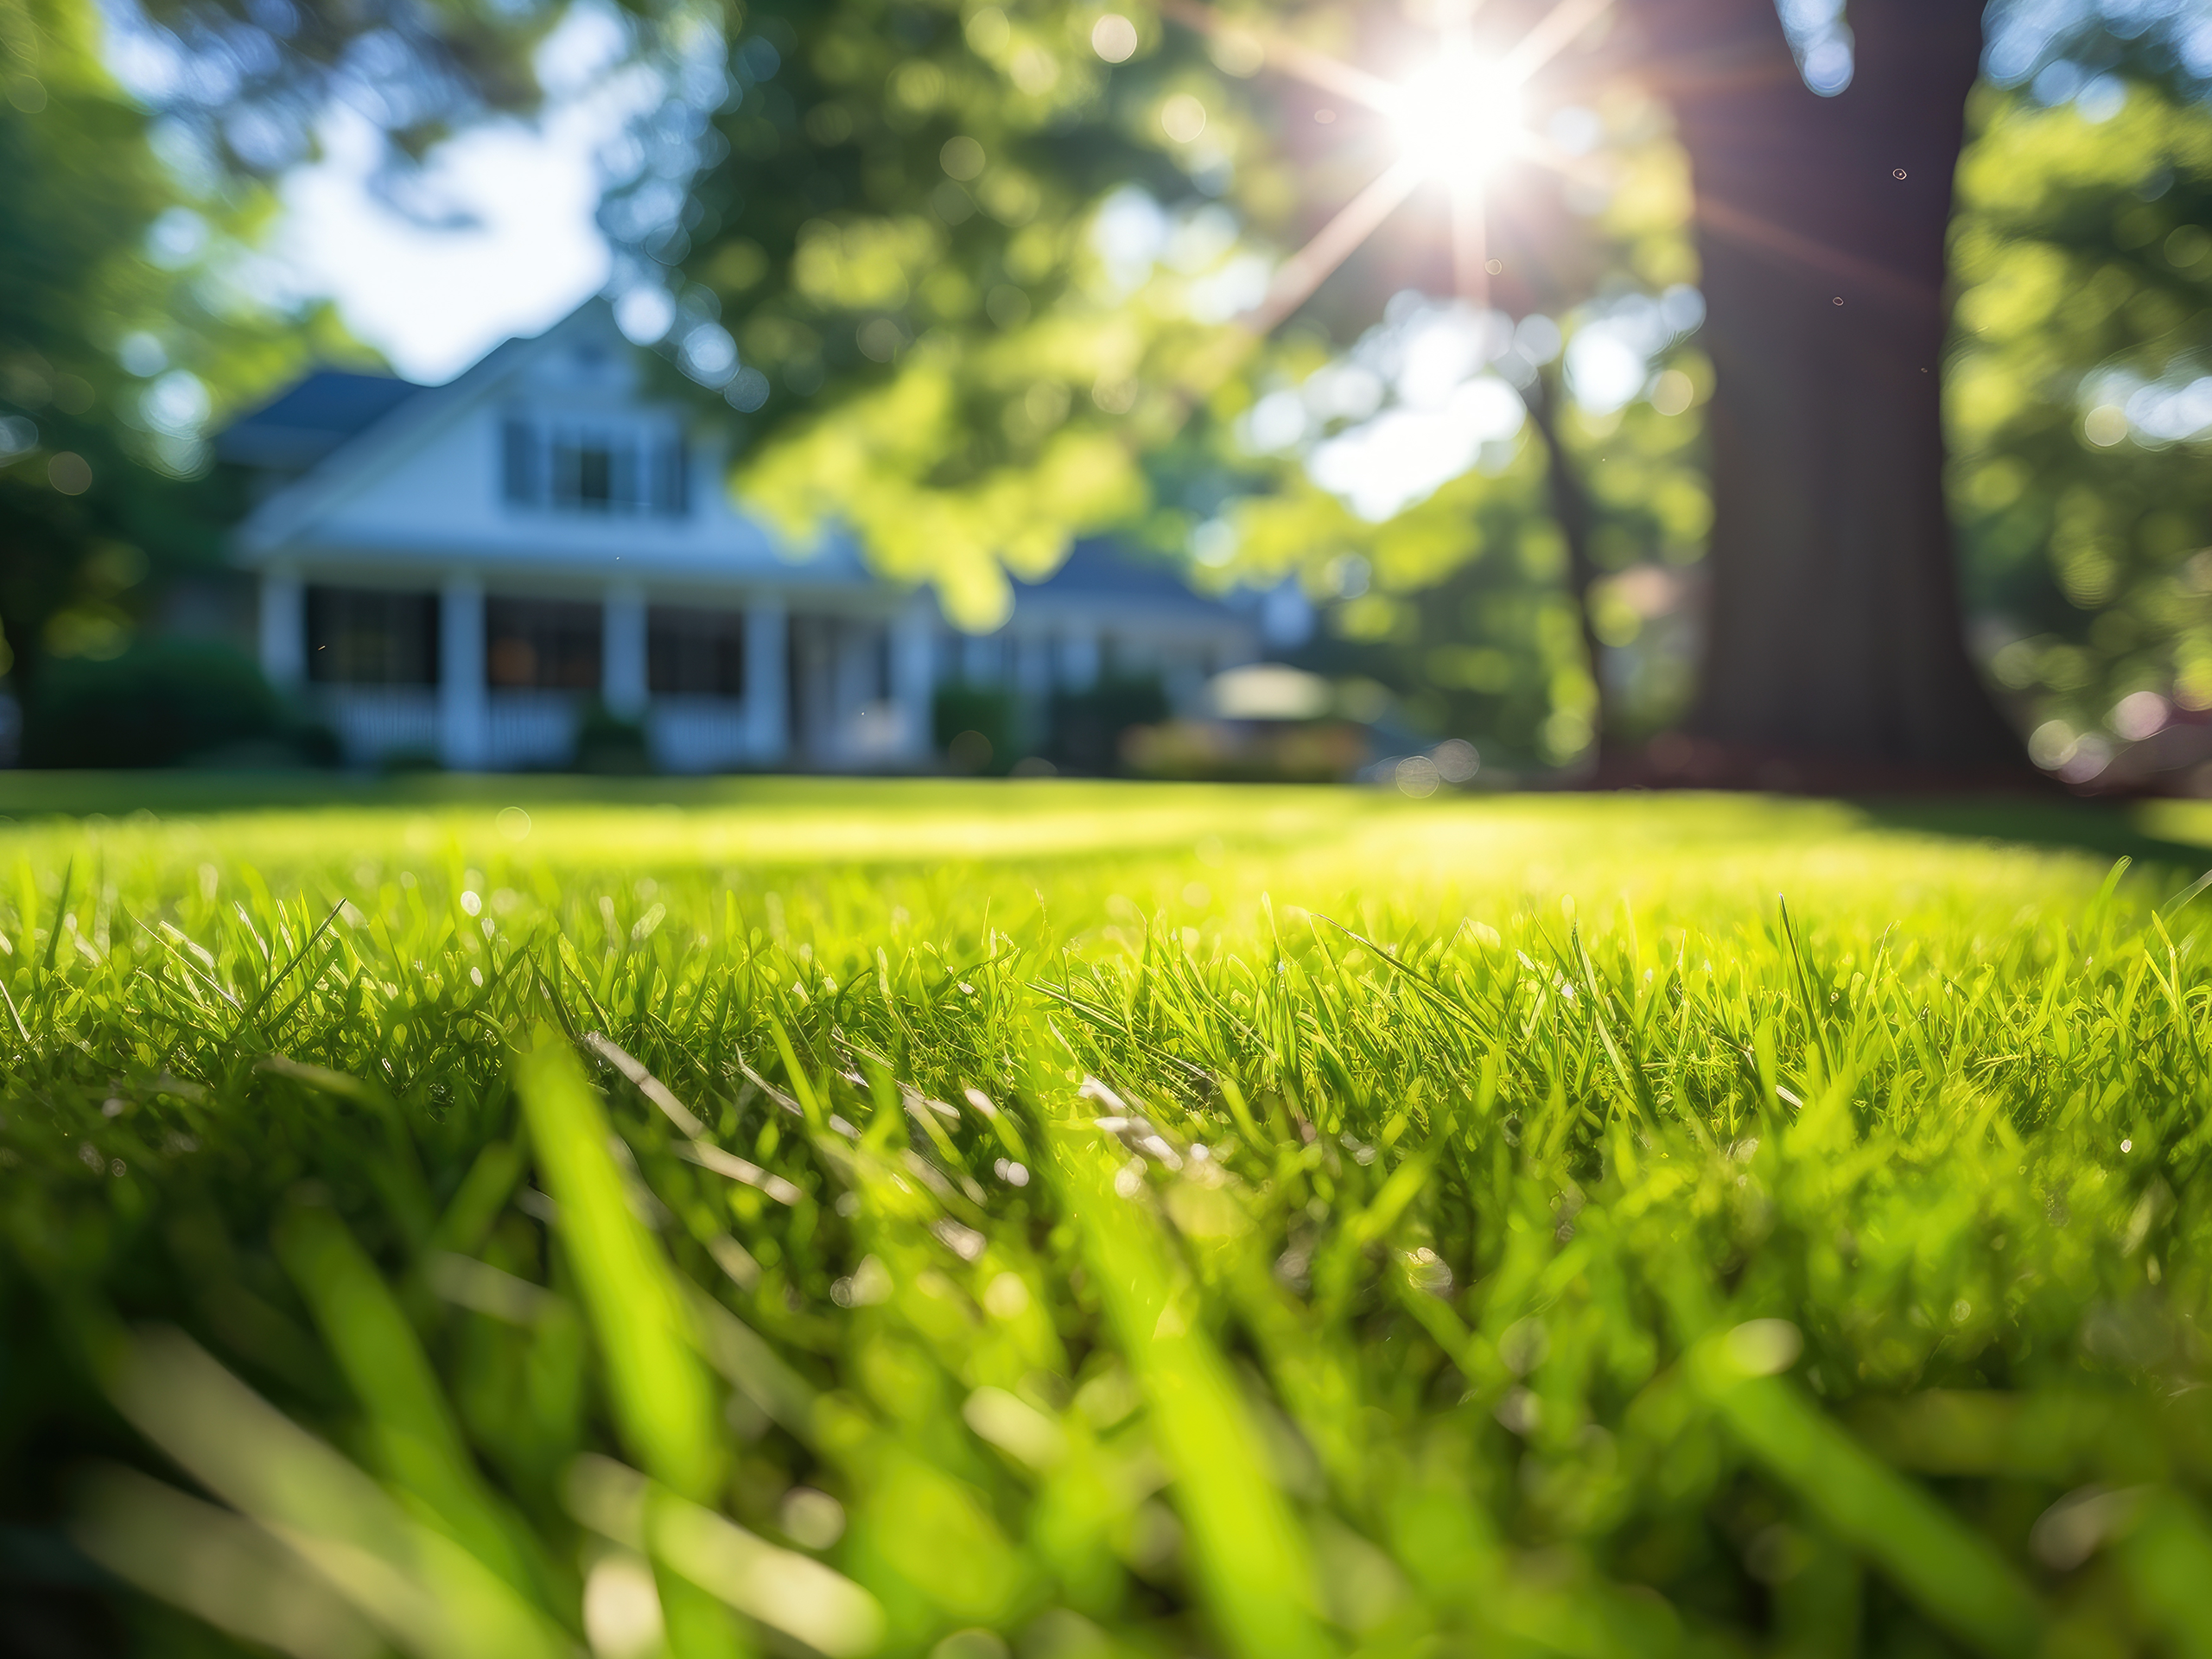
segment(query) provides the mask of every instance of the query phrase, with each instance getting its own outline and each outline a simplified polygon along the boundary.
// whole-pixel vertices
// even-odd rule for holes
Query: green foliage
[[[749,10],[730,60],[741,92],[718,119],[729,158],[693,187],[702,219],[689,235],[683,302],[694,317],[727,319],[774,429],[743,468],[747,497],[803,540],[827,518],[851,525],[887,574],[936,583],[955,616],[987,626],[1009,602],[1003,568],[1035,578],[1057,566],[1071,533],[1134,518],[1144,504],[1142,477],[1125,427],[1162,439],[1183,419],[1181,358],[1216,334],[1177,311],[1181,283],[1154,295],[1123,294],[1087,239],[1092,211],[1114,187],[1178,177],[1156,115],[1171,86],[1217,79],[1189,41],[1130,71],[1111,71],[1090,50],[1090,10],[1056,5],[1033,10],[918,9],[855,0],[842,5],[774,4]],[[1217,103],[1217,137],[1231,118]]]
[[[1051,701],[1049,757],[1063,768],[1093,776],[1112,775],[1124,771],[1119,745],[1122,734],[1131,728],[1154,724],[1168,718],[1169,704],[1159,676],[1109,677],[1084,690],[1056,690]]]
[[[308,158],[334,103],[374,124],[392,175],[459,125],[538,101],[531,51],[567,12],[564,5],[483,3],[264,5],[255,0],[153,0],[105,8],[81,0],[0,0],[0,671],[27,692],[45,658],[111,658],[153,613],[165,580],[218,575],[227,531],[245,509],[236,480],[210,475],[210,436],[225,416],[294,377],[307,362],[364,359],[324,302],[287,296],[258,250],[276,206],[265,181]],[[663,49],[658,18],[629,35],[641,54]],[[104,53],[133,78],[120,86]]]
[[[693,787],[647,811],[642,785],[419,784],[385,804],[17,824],[0,831],[1,1491],[11,1541],[65,1535],[121,1580],[141,1651],[181,1651],[181,1618],[289,1652],[728,1654],[794,1638],[826,1655],[1027,1653],[2190,1651],[2203,1643],[2212,1477],[2204,1353],[2207,913],[2177,874],[1881,823],[1841,807],[1683,798],[1605,801],[1426,802],[1299,791],[768,782]],[[2047,816],[2023,833],[2099,837],[2112,825]],[[2165,833],[2212,841],[2203,813],[2167,808]],[[7,804],[30,812],[58,786],[26,779]]]
[[[1286,475],[1274,493],[1238,499],[1224,514],[1236,528],[1238,572],[1264,578],[1295,575],[1322,604],[1327,623],[1324,642],[1306,655],[1313,667],[1387,687],[1417,730],[1472,737],[1484,754],[1508,765],[1545,766],[1572,760],[1592,742],[1598,704],[1565,544],[1553,510],[1543,442],[1533,431],[1513,447],[1503,466],[1473,468],[1382,522],[1366,520],[1302,475]],[[1590,598],[1614,695],[1615,739],[1630,741],[1667,726],[1686,705],[1693,672],[1687,613],[1711,511],[1702,471],[1702,419],[1685,406],[1666,415],[1643,399],[1601,416],[1570,405],[1560,423],[1570,467],[1592,502],[1592,555],[1601,574]],[[1694,387],[1710,380],[1697,353],[1680,351],[1663,370]]]
[[[947,753],[955,766],[971,772],[994,769],[1001,774],[1022,756],[1020,709],[1016,697],[1006,690],[948,682],[937,687],[932,702],[933,741],[936,752]]]
[[[2212,217],[2212,109],[2137,80],[2117,114],[2094,124],[2071,105],[2044,110],[2023,95],[1980,94],[1974,108],[1979,133],[1962,162],[1953,258],[1961,289],[1948,395],[1954,456],[1953,497],[1965,534],[1970,597],[1996,620],[1993,671],[2042,720],[2061,720],[2083,734],[2101,732],[2122,697],[2149,691],[2193,710],[2212,706],[2212,496],[2201,434],[2183,442],[2129,422],[2126,410],[2137,388],[2169,382],[2176,389],[2212,372],[2203,351],[2212,321],[2212,242],[2201,227]]]
[[[1124,771],[1118,742],[1126,729],[1164,720],[1168,711],[1165,693],[1157,676],[1109,677],[1084,690],[1057,690],[1039,705],[1004,689],[972,686],[955,681],[939,685],[933,698],[934,744],[957,772],[1004,775],[1024,758],[1035,757],[1080,775],[1110,776]]]
[[[540,1030],[532,1048],[516,1063],[517,1081],[533,1147],[569,1236],[580,1295],[607,1369],[607,1390],[623,1442],[653,1477],[694,1498],[712,1497],[721,1483],[721,1445],[702,1366],[682,1333],[690,1321],[677,1281],[632,1206],[620,1169],[605,1156],[610,1133],[600,1103],[581,1074],[574,1054],[556,1033]]]
[[[593,773],[638,773],[652,770],[649,738],[641,722],[617,716],[595,698],[586,705],[579,721],[573,765],[575,770]]]
[[[1566,554],[1545,504],[1542,448],[1528,442],[1499,474],[1472,470],[1381,524],[1366,521],[1303,476],[1287,478],[1278,493],[1239,501],[1234,511],[1242,563],[1259,575],[1295,574],[1327,604],[1326,642],[1315,654],[1316,664],[1338,676],[1360,675],[1398,695],[1419,725],[1440,733],[1478,734],[1494,758],[1548,756],[1543,728],[1554,712],[1553,681],[1588,684],[1576,616],[1565,588]]]
[[[101,15],[79,0],[3,0],[0,9],[0,673],[16,664],[20,688],[34,678],[40,658],[113,656],[143,617],[156,580],[219,567],[224,530],[242,507],[229,480],[207,479],[207,431],[215,415],[286,377],[313,353],[346,346],[323,307],[282,315],[256,294],[248,253],[271,207],[265,191],[185,178],[154,152],[152,115],[118,90],[99,59]]]
[[[730,59],[740,92],[713,118],[728,152],[696,181],[685,230],[655,224],[646,250],[682,268],[671,351],[726,330],[745,364],[728,396],[766,423],[734,478],[739,493],[803,543],[830,521],[850,528],[878,569],[938,588],[956,620],[983,627],[1004,614],[1007,570],[1037,576],[1084,531],[1113,528],[1179,557],[1204,550],[1219,581],[1299,578],[1319,603],[1344,601],[1318,664],[1390,687],[1413,724],[1538,765],[1570,759],[1588,744],[1599,704],[1565,561],[1532,550],[1556,543],[1540,446],[1529,435],[1378,524],[1360,518],[1305,474],[1307,451],[1255,454],[1238,424],[1261,398],[1315,384],[1401,290],[1451,289],[1435,192],[1418,195],[1271,340],[1255,336],[1236,285],[1298,246],[1395,154],[1385,124],[1267,72],[1252,41],[1131,9],[1134,37],[1109,64],[1092,43],[1097,9],[1052,4],[933,10],[847,0],[751,8]],[[1588,100],[1599,142],[1567,188],[1529,168],[1497,183],[1498,304],[1567,319],[1593,295],[1694,281],[1686,170],[1661,104],[1638,92],[1575,84],[1570,73],[1557,101]],[[1599,597],[1626,735],[1664,726],[1682,705],[1688,680],[1679,566],[1694,560],[1705,529],[1699,422],[1682,400],[1568,423],[1576,466],[1589,474],[1607,572],[1638,572]],[[1388,64],[1412,40],[1365,29],[1346,7],[1268,21],[1318,49]],[[1484,22],[1510,39],[1539,9],[1498,6]],[[1317,418],[1313,440],[1357,422]]]
[[[1678,340],[1653,358],[1654,385],[1621,408],[1595,413],[1572,397],[1558,367],[1521,390],[1556,407],[1568,484],[1588,500],[1594,584],[1584,594],[1572,575],[1546,446],[1533,422],[1512,440],[1488,446],[1478,464],[1379,519],[1366,518],[1313,481],[1306,464],[1315,445],[1356,422],[1318,422],[1306,445],[1263,461],[1228,445],[1240,474],[1219,515],[1235,545],[1224,575],[1264,579],[1294,574],[1327,615],[1326,642],[1307,660],[1329,672],[1364,677],[1395,693],[1403,718],[1427,735],[1464,734],[1502,762],[1544,767],[1571,760],[1589,747],[1600,715],[1594,674],[1605,675],[1611,739],[1631,743],[1675,721],[1690,691],[1692,587],[1711,519],[1700,408],[1712,390],[1711,368],[1692,340]],[[1517,179],[1503,200],[1503,272],[1493,297],[1516,315],[1558,317],[1568,343],[1626,296],[1696,278],[1687,163],[1662,107],[1647,98],[1616,91],[1594,100],[1604,142],[1577,175],[1571,212],[1541,184]],[[1316,386],[1335,364],[1307,328],[1247,377],[1255,395]],[[1605,660],[1593,664],[1580,618],[1588,605]]]
[[[52,663],[39,678],[25,714],[24,763],[35,766],[134,767],[170,766],[230,751],[235,755],[258,741],[273,754],[298,752],[288,745],[283,713],[256,664],[229,645],[187,639],[140,642],[113,658],[62,658]]]

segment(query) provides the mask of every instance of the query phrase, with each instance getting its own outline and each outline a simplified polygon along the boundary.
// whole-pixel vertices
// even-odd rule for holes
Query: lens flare
[[[1469,50],[1448,51],[1402,81],[1389,114],[1404,159],[1429,175],[1446,179],[1485,175],[1512,154],[1523,127],[1520,86],[1495,63]]]

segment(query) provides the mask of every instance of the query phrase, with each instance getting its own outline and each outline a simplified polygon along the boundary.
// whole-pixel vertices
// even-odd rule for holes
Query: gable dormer
[[[603,408],[537,404],[509,408],[501,424],[501,498],[510,509],[592,516],[683,518],[690,511],[688,446],[681,424],[672,415],[617,404]]]
[[[604,308],[591,308],[574,319],[553,349],[538,353],[512,379],[499,418],[499,497],[508,512],[552,513],[566,518],[682,518],[690,513],[689,441],[676,413],[643,403],[635,349],[618,334]]]

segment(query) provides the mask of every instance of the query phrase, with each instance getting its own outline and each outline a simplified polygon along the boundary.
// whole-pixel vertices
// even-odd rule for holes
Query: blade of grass
[[[607,1151],[610,1132],[603,1110],[566,1043],[542,1027],[531,1047],[514,1057],[514,1071],[540,1173],[561,1211],[560,1237],[598,1343],[621,1437],[647,1470],[672,1491],[700,1500],[718,1491],[725,1465],[712,1395],[685,1336],[689,1318],[672,1268],[630,1207],[621,1172]]]

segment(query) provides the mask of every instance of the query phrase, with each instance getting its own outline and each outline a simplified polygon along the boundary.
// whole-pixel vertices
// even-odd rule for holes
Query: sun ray
[[[1899,306],[1925,304],[1929,285],[1845,250],[1780,227],[1758,215],[1735,207],[1707,193],[1700,197],[1694,213],[1699,222],[1720,237],[1758,250],[1805,270],[1821,274],[1840,284],[1855,287],[1869,297]]]
[[[1368,185],[1293,257],[1278,268],[1264,301],[1244,318],[1246,325],[1261,334],[1270,331],[1294,311],[1408,197],[1422,179],[1420,169],[1408,161],[1399,161]]]
[[[1258,43],[1268,66],[1324,90],[1353,100],[1378,111],[1388,110],[1397,89],[1390,82],[1276,31],[1225,18],[1212,8],[1196,0],[1163,0],[1162,13],[1201,33],[1214,36],[1243,35]]]
[[[1462,178],[1451,181],[1451,226],[1455,293],[1479,310],[1488,308],[1490,290],[1486,191],[1479,178]]]
[[[1255,342],[1300,307],[1427,178],[1439,178],[1448,190],[1448,231],[1455,295],[1474,306],[1487,308],[1490,296],[1487,163],[1510,155],[1575,178],[1592,178],[1594,170],[1522,124],[1517,90],[1570,46],[1611,7],[1613,0],[1558,0],[1517,42],[1496,59],[1487,59],[1476,44],[1471,22],[1484,0],[1437,0],[1431,19],[1440,50],[1424,68],[1406,80],[1390,81],[1275,31],[1225,17],[1203,0],[1162,0],[1163,15],[1209,36],[1242,36],[1257,43],[1266,66],[1389,116],[1399,130],[1403,153],[1275,271],[1265,298],[1240,320]]]
[[[1560,0],[1500,61],[1500,70],[1506,79],[1524,83],[1574,41],[1592,24],[1610,8],[1614,0]]]
[[[1472,26],[1473,18],[1480,5],[1480,0],[1440,0],[1435,14],[1434,25],[1441,43],[1447,51],[1471,52],[1474,46]]]

